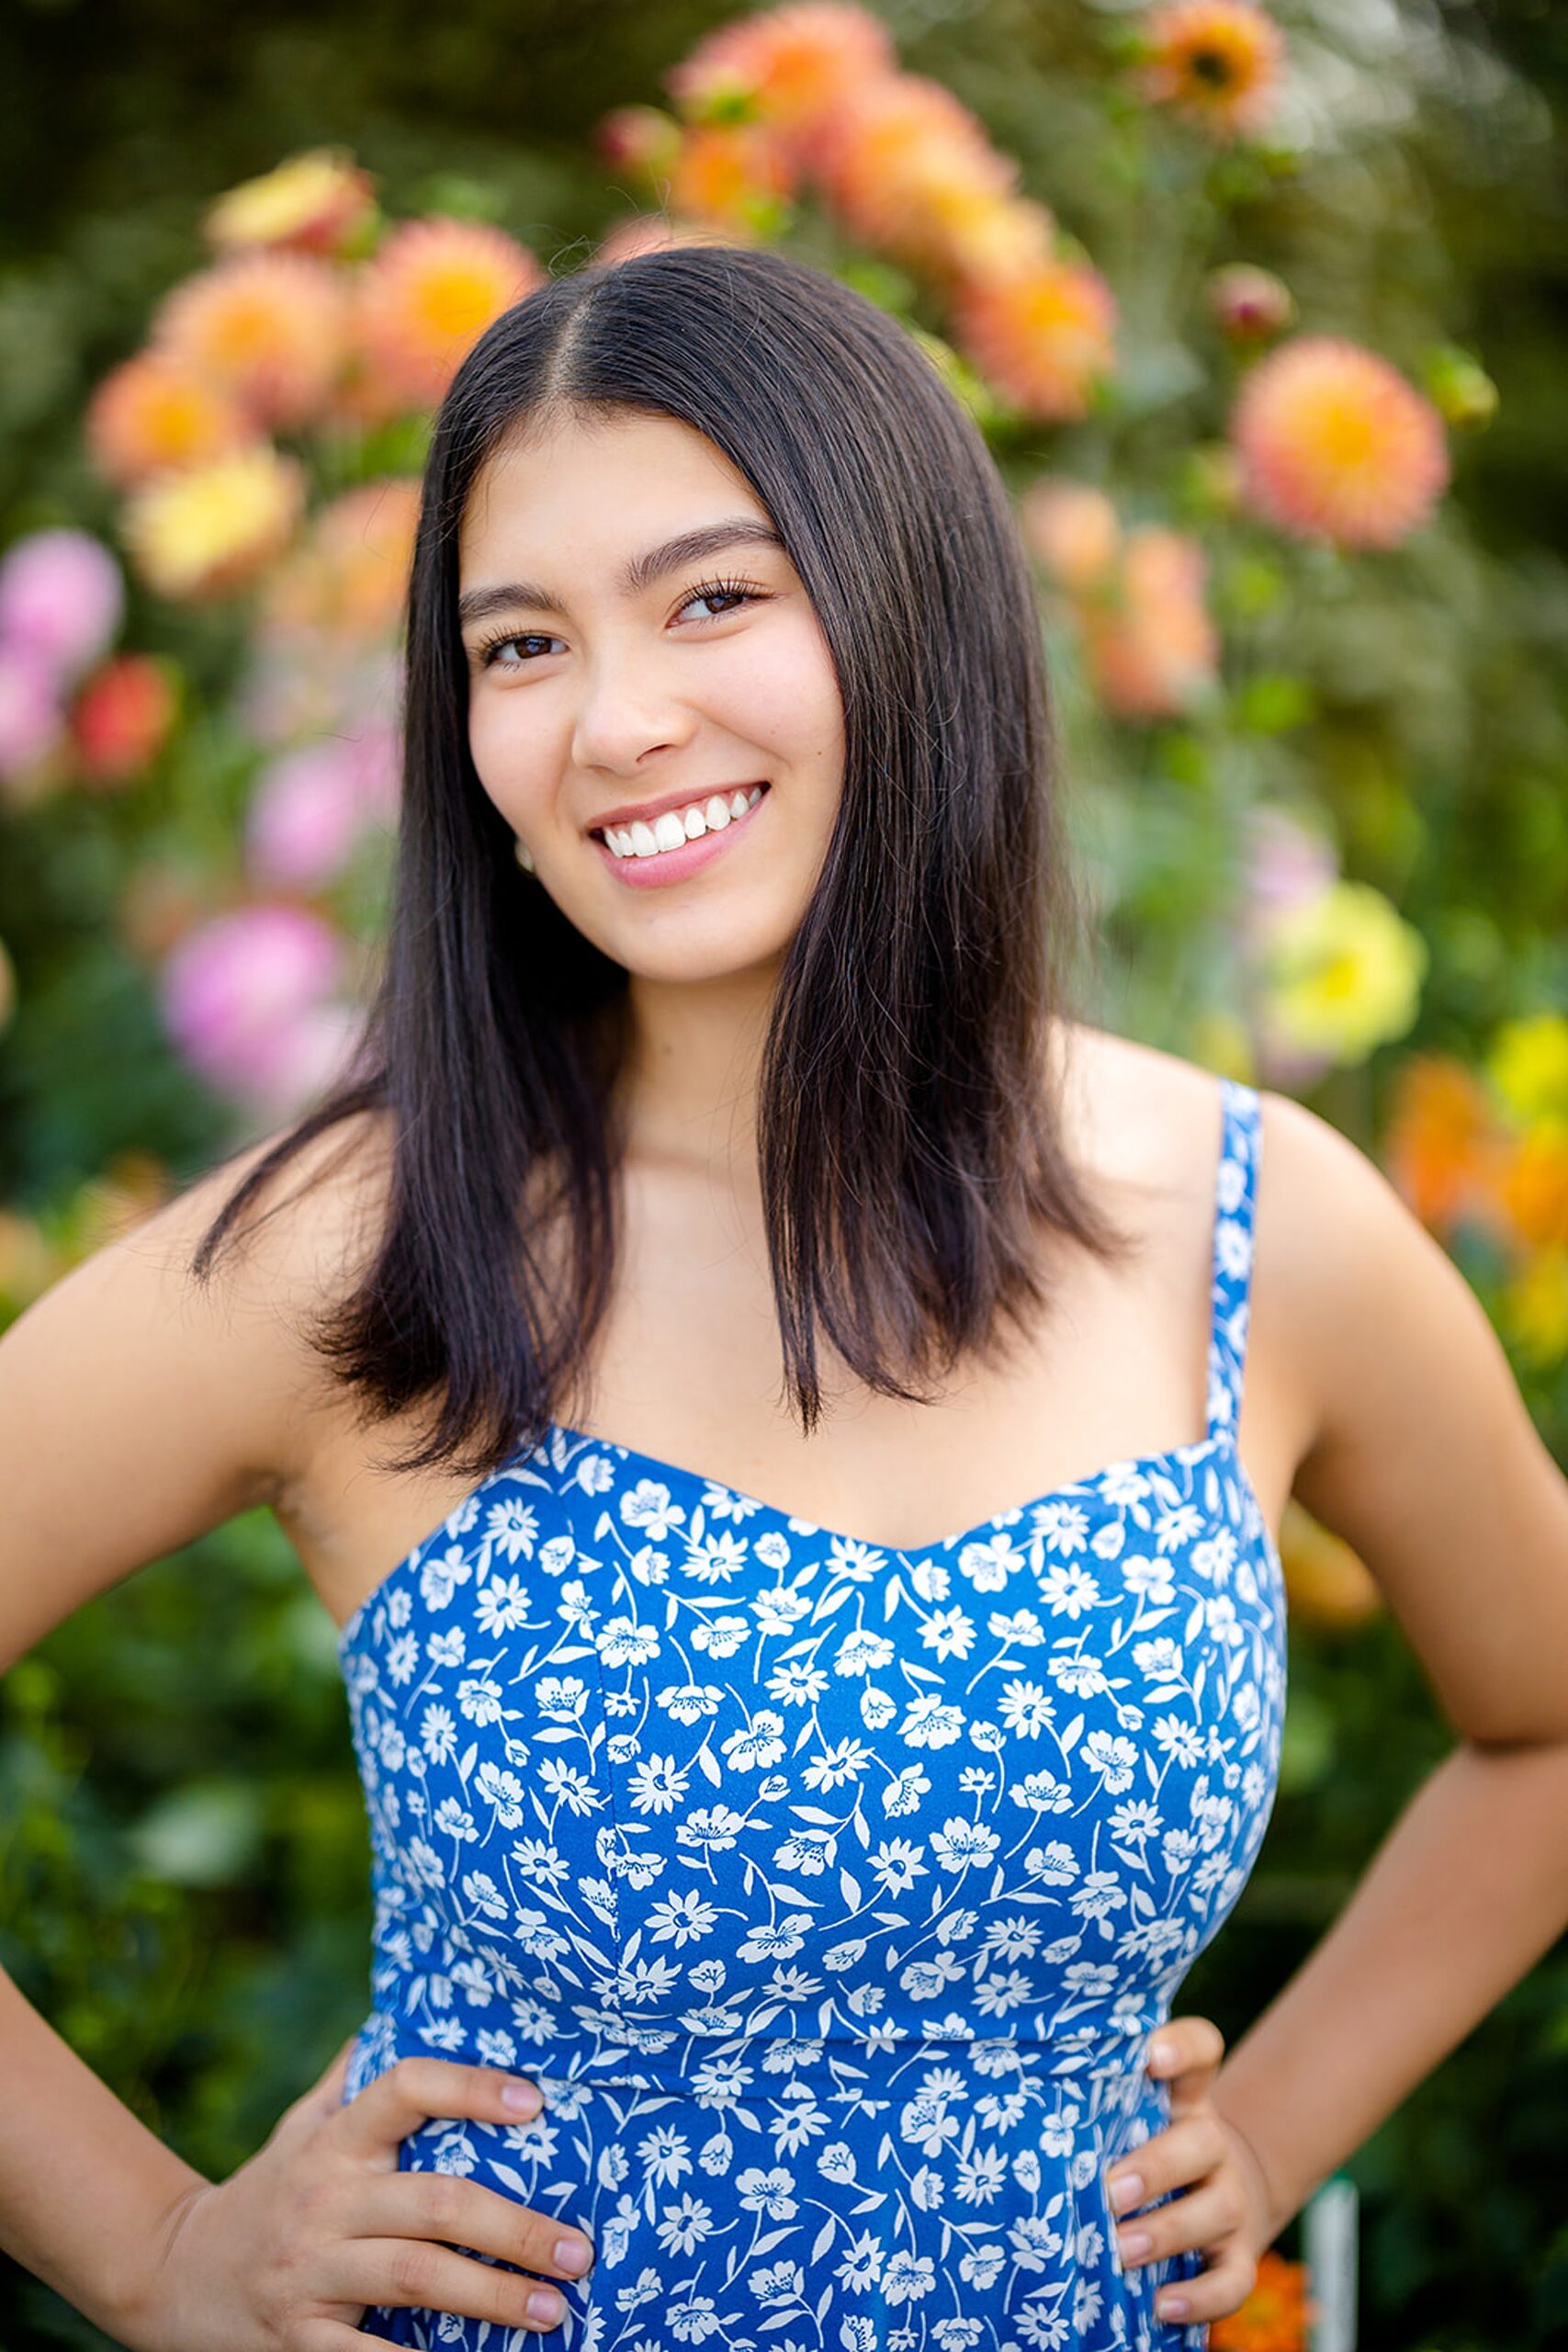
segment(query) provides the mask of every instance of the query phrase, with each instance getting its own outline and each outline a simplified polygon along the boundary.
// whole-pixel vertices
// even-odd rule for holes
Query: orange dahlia
[[[298,253],[256,251],[218,263],[186,280],[166,296],[153,320],[151,343],[243,405],[261,426],[299,425],[319,413],[343,361],[345,328],[344,288],[336,268],[321,259]]]
[[[1168,105],[1179,115],[1223,141],[1263,129],[1274,108],[1280,79],[1284,40],[1277,22],[1249,0],[1175,0],[1175,4],[1152,9],[1143,24],[1144,58],[1135,78],[1140,96],[1149,102]]]
[[[721,229],[703,223],[682,220],[665,213],[649,213],[630,216],[613,226],[602,239],[592,258],[594,265],[611,265],[637,257],[643,254],[696,243],[722,244],[731,241]]]
[[[410,479],[390,478],[361,484],[339,495],[317,513],[308,536],[267,582],[264,626],[272,633],[367,639],[389,631],[400,618],[406,593],[420,502],[420,484]]]
[[[1136,526],[1126,534],[1113,596],[1087,604],[1082,615],[1094,684],[1108,707],[1127,719],[1145,721],[1182,714],[1214,683],[1219,659],[1219,639],[1204,605],[1205,557],[1196,539],[1163,526],[1148,524]]]
[[[245,584],[288,544],[305,506],[305,478],[300,466],[263,443],[209,465],[162,476],[133,493],[121,524],[125,541],[144,579],[156,593],[176,599],[231,590]]]
[[[716,28],[665,76],[666,86],[688,121],[754,119],[769,126],[799,164],[809,159],[825,122],[855,88],[896,71],[896,54],[890,32],[879,18],[848,0],[793,0]]]
[[[1316,2309],[1307,2292],[1308,2276],[1305,2263],[1288,2259],[1270,2248],[1260,2255],[1253,2290],[1239,2310],[1209,2324],[1210,2352],[1306,2352],[1308,2324],[1316,2320]]]
[[[120,488],[130,488],[162,471],[206,462],[259,437],[259,426],[235,399],[170,353],[148,349],[117,367],[94,390],[85,417],[85,437],[92,460],[104,478]]]
[[[668,182],[668,202],[672,210],[743,235],[768,233],[780,225],[782,210],[793,194],[795,175],[777,142],[758,124],[700,125],[686,131]]]
[[[855,237],[919,266],[953,266],[953,241],[987,208],[1013,195],[1019,166],[992,148],[977,118],[947,88],[928,77],[900,74],[871,82],[847,96],[825,126],[814,170],[826,197]]]
[[[1568,1250],[1568,1136],[1543,1125],[1513,1141],[1502,1164],[1497,1191],[1498,1203],[1519,1240],[1532,1249]]]
[[[1420,1220],[1436,1233],[1444,1234],[1489,1199],[1495,1184],[1500,1140],[1486,1091],[1480,1079],[1456,1058],[1424,1053],[1404,1061],[1394,1077],[1392,1107],[1381,1154],[1391,1181]]]
[[[1073,420],[1086,414],[1093,388],[1114,366],[1115,300],[1106,279],[1088,263],[1060,257],[964,281],[953,301],[953,341],[978,369],[1030,416],[1045,421]]]
[[[532,253],[505,232],[491,225],[439,217],[407,220],[395,229],[359,275],[354,307],[355,334],[369,370],[382,375],[385,393],[409,406],[433,405],[441,400],[468,349],[496,318],[546,282],[546,273]]]
[[[1091,486],[1062,479],[1045,478],[1029,486],[1020,501],[1020,518],[1027,546],[1039,557],[1060,585],[1075,595],[1089,594],[1108,580],[1120,546],[1120,525],[1113,503],[1104,492]]]
[[[1393,547],[1425,521],[1449,483],[1450,467],[1442,424],[1435,408],[1382,357],[1346,339],[1321,336],[1294,338],[1256,364],[1242,383],[1229,430],[1241,461],[1241,495],[1263,517],[1298,537],[1323,539],[1342,547]]]

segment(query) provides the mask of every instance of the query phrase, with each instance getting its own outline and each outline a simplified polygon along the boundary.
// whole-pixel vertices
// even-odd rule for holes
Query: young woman
[[[358,1064],[322,1107],[202,1179],[38,1302],[0,1345],[0,1657],[15,1657],[88,1595],[257,1500],[272,1504],[335,1622],[373,1838],[377,1942],[366,2023],[250,2163],[209,2184],[148,2134],[3,1981],[0,2235],[132,2352],[334,2352],[357,2335],[416,2346],[1054,2347],[1174,2352],[1246,2299],[1260,2249],[1560,1931],[1568,1775],[1568,1497],[1473,1295],[1366,1159],[1302,1107],[1090,1028],[1071,1011],[1086,927],[1068,872],[1031,584],[1006,495],[980,437],[905,331],[832,279],[773,254],[703,245],[559,278],[498,320],[467,359],[436,421],[410,594],[405,797],[388,958]],[[1292,1487],[1372,1563],[1461,1735],[1323,1948],[1225,2062],[1218,2030],[1169,2004],[1242,1892],[1271,1811],[1285,1693],[1285,1602],[1273,1531]]]

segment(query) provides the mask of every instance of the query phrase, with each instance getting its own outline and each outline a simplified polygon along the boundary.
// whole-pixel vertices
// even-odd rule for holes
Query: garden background
[[[1562,374],[1568,19],[1544,1],[1327,0],[1151,9],[1111,0],[912,0],[750,17],[698,0],[465,0],[457,10],[292,0],[230,16],[179,0],[17,0],[0,38],[0,1322],[233,1141],[286,1119],[326,1079],[367,988],[395,821],[396,604],[427,415],[468,340],[531,282],[651,237],[711,233],[773,243],[842,273],[919,333],[991,438],[1035,563],[1077,833],[1104,943],[1098,1019],[1211,1067],[1298,1094],[1376,1159],[1461,1265],[1494,1318],[1538,1428],[1568,1464],[1568,488]],[[145,1571],[62,1624],[0,1685],[0,1962],[114,2090],[209,2177],[243,2162],[365,2014],[369,1928],[367,1839],[331,1626],[271,1516],[254,1512]],[[1533,2352],[1568,2340],[1561,2120],[1568,2111],[1568,1951],[1559,1946],[1351,2162],[1361,2206],[1360,2342],[1382,2352]],[[1363,1566],[1293,1506],[1281,1537],[1292,1608],[1282,1788],[1253,1882],[1179,1996],[1236,2038],[1324,1932],[1398,1810],[1451,1741]],[[107,2341],[41,2285],[0,2257],[3,2352]],[[1275,2308],[1213,2340],[1280,2352],[1302,2340],[1283,2270]]]

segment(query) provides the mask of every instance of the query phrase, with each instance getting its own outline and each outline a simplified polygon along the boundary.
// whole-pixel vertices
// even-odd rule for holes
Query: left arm
[[[1568,1923],[1568,1483],[1532,1423],[1490,1320],[1459,1270],[1363,1153],[1305,1107],[1269,1093],[1258,1224],[1269,1214],[1278,1297],[1290,1315],[1292,1351],[1314,1399],[1314,1434],[1293,1484],[1306,1510],[1351,1544],[1372,1572],[1422,1662],[1460,1742],[1404,1808],[1340,1918],[1213,2076],[1193,2076],[1153,2164],[1142,2163],[1149,2197],[1192,2178],[1198,2143],[1225,2144],[1247,2194],[1231,2179],[1225,2210],[1253,2245],[1245,2270],[1330,2172],[1358,2147],[1552,1945]],[[1183,2288],[1194,2317],[1236,2308],[1215,2272]],[[1153,2217],[1156,2254],[1194,2243],[1178,2200]]]

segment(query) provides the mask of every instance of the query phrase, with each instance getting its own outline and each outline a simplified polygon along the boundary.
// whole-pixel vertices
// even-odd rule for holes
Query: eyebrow
[[[741,544],[765,545],[783,549],[785,542],[773,526],[750,517],[736,516],[694,528],[631,559],[618,572],[616,584],[623,594],[633,597],[676,566],[698,561]],[[461,628],[519,606],[566,616],[567,608],[560,599],[536,582],[515,582],[469,590],[458,599],[458,621]]]

